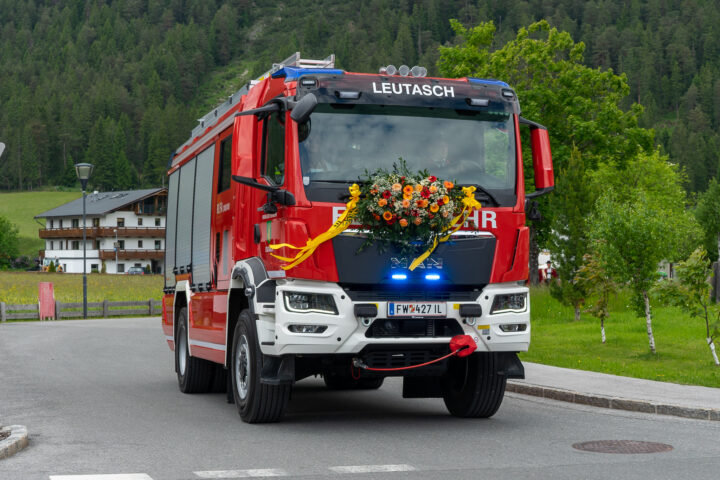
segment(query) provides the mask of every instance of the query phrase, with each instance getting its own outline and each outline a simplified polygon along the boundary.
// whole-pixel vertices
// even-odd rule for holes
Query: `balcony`
[[[150,259],[159,260],[164,259],[164,250],[120,250],[116,253],[119,260],[131,260]],[[115,260],[116,256],[114,249],[99,250],[99,256],[101,260]]]
[[[115,230],[117,230],[117,237],[121,238],[132,237],[140,237],[161,238],[165,236],[165,227],[114,227],[110,226],[92,227],[88,226],[86,230],[86,237],[91,239],[98,238],[112,238],[116,237]],[[69,228],[39,229],[39,237],[42,239],[52,239],[61,238],[65,239],[76,238],[82,238],[83,234],[83,227],[72,227]]]

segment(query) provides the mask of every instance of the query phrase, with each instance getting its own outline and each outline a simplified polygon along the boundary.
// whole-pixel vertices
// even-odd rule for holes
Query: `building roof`
[[[124,191],[91,193],[86,196],[86,216],[101,216],[136,202],[165,190],[161,188]],[[80,198],[37,215],[34,218],[66,217],[71,216],[81,216],[83,212],[83,198]]]

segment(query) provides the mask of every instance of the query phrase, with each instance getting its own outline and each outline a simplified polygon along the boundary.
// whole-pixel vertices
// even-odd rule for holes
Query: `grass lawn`
[[[82,274],[2,271],[0,275],[0,300],[8,304],[37,304],[38,288],[38,282],[53,282],[55,298],[65,303],[82,302]],[[164,280],[162,275],[128,275],[88,274],[87,278],[88,302],[96,302],[104,300],[113,301],[140,301],[152,299],[161,300]]]
[[[529,352],[521,354],[521,360],[563,367],[676,383],[720,387],[720,368],[715,367],[708,347],[705,341],[705,326],[702,320],[691,317],[678,308],[653,306],[653,328],[657,354],[650,353],[644,317],[639,319],[628,308],[629,296],[627,292],[621,294],[611,302],[611,314],[605,326],[607,338],[606,344],[601,343],[599,319],[583,314],[580,321],[575,323],[572,308],[564,306],[551,297],[547,288],[540,287],[531,291],[532,337]]]
[[[64,192],[41,191],[39,192],[0,193],[0,215],[7,218],[18,227],[20,239],[20,254],[34,258],[38,256],[38,251],[45,248],[45,241],[39,238],[38,231],[41,227],[33,217],[36,215],[81,197],[82,193],[78,191]]]

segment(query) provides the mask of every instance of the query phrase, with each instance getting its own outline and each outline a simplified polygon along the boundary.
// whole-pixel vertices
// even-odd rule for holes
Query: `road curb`
[[[687,407],[654,402],[584,393],[562,389],[517,382],[508,382],[505,391],[561,401],[604,408],[662,415],[668,415],[701,420],[720,421],[720,410],[705,408]]]
[[[28,438],[27,429],[25,426],[17,425],[11,425],[13,426],[1,427],[0,432],[10,432],[10,436],[0,441],[0,459],[8,457],[20,451],[28,445]]]

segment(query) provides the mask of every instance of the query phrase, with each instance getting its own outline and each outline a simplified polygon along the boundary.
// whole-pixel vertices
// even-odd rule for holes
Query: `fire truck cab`
[[[297,53],[239,91],[200,120],[190,139],[175,152],[170,164],[162,327],[174,357],[180,390],[186,393],[226,390],[244,422],[272,422],[281,418],[295,381],[320,374],[330,389],[378,389],[386,376],[402,376],[404,398],[442,397],[451,414],[462,417],[492,417],[502,402],[507,379],[525,376],[516,352],[527,351],[530,340],[530,312],[527,283],[529,259],[526,201],[553,189],[553,172],[547,129],[521,117],[516,93],[505,83],[497,80],[427,78],[419,68],[386,68],[378,74],[349,73],[334,67],[334,55],[322,60],[305,60]],[[327,230],[344,211],[349,188],[364,173],[391,166],[401,158],[412,169],[476,187],[475,197],[482,205],[468,223],[414,270],[407,268],[414,258],[379,245],[359,250],[364,241],[363,228],[358,224],[320,245],[309,258],[288,270],[269,245],[302,246]],[[525,194],[520,127],[529,127],[536,191]],[[467,356],[452,355],[450,340],[458,336],[472,337],[476,349]]]

